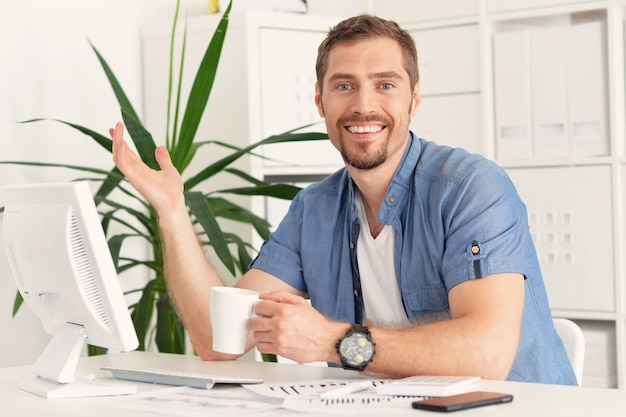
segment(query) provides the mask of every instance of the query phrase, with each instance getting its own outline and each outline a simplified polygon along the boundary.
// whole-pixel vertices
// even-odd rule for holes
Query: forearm
[[[184,200],[166,213],[158,215],[162,238],[164,259],[164,271],[169,292],[175,305],[177,313],[183,322],[188,332],[197,354],[204,359],[228,359],[233,357],[213,352],[212,347],[212,336],[209,307],[210,291],[211,287],[224,285],[206,258],[189,217]]]
[[[493,326],[472,318],[462,318],[443,321],[400,330],[371,327],[372,338],[376,344],[376,353],[373,361],[367,366],[366,371],[393,377],[403,377],[415,375],[473,375],[488,379],[505,379],[508,375],[516,353],[518,341],[518,334],[515,330],[516,326],[501,333],[497,326]]]

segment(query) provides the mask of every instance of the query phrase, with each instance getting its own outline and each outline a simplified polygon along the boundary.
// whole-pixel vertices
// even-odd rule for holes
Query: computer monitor
[[[75,375],[77,363],[86,343],[118,351],[133,351],[139,344],[88,183],[80,182],[15,185],[0,188],[0,205],[4,205],[3,221],[4,241],[8,262],[17,287],[25,302],[40,319],[45,332],[52,335],[52,339],[34,365],[34,376],[21,382],[19,388],[47,398],[74,397],[124,394],[135,392],[137,387],[114,384]]]

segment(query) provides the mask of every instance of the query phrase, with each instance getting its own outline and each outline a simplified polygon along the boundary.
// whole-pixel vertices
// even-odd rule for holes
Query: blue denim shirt
[[[390,185],[378,215],[378,220],[395,228],[395,270],[405,310],[409,318],[416,321],[449,313],[448,292],[458,283],[500,273],[519,273],[525,275],[525,302],[520,343],[508,380],[576,385],[576,379],[561,341],[554,330],[546,292],[535,249],[529,232],[526,209],[506,173],[494,163],[481,156],[416,138],[411,134],[410,142]],[[264,244],[250,267],[268,272],[308,295],[314,307],[328,317],[352,323],[362,321],[363,303],[356,254],[356,245],[360,228],[354,198],[354,184],[345,167],[319,183],[311,185],[299,193],[293,201],[287,214],[277,229]]]

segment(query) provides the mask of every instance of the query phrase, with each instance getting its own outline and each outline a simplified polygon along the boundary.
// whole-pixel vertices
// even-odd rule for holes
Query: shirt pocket
[[[425,319],[433,315],[439,316],[440,313],[449,313],[449,305],[447,289],[442,285],[428,284],[417,288],[404,294],[404,301],[407,314],[410,319],[418,318]]]

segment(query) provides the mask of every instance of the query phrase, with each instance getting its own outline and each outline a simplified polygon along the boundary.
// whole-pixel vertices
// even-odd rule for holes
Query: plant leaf
[[[38,118],[19,122],[24,124],[42,121],[53,121],[67,125],[91,137],[99,144],[108,151],[112,153],[112,140],[105,136],[92,130],[76,124],[61,120],[57,119],[43,118]]]
[[[22,296],[20,292],[18,291],[17,290],[15,297],[13,306],[12,317],[16,317],[15,316],[19,310],[24,301]]]
[[[185,195],[188,207],[196,220],[202,227],[218,257],[231,274],[235,275],[235,271],[234,262],[225,238],[217,221],[214,213],[205,196],[200,192],[186,192]]]
[[[157,301],[157,312],[156,325],[155,342],[159,351],[166,352],[173,352],[172,333],[170,322],[170,315],[169,300],[164,296]]]
[[[138,154],[146,165],[153,169],[158,170],[160,169],[155,156],[156,146],[150,133],[134,118],[123,109],[122,110],[122,116],[127,129],[137,149]]]
[[[145,341],[152,318],[155,299],[155,287],[157,283],[157,279],[153,279],[143,288],[141,297],[139,301],[132,311],[131,316],[139,341],[139,345],[138,350],[142,351],[146,349]]]
[[[175,148],[171,150],[173,163],[181,173],[185,170],[184,162],[188,160],[187,155],[190,150],[211,92],[220,59],[222,49],[229,21],[229,16],[232,5],[232,0],[231,0],[228,5],[223,15],[203,57],[200,64],[190,91],[182,122],[181,123],[180,134]]]
[[[88,172],[104,175],[109,175],[109,171],[104,170],[90,167],[73,165],[66,164],[52,163],[32,162],[26,161],[0,161],[0,165],[20,165],[38,167],[48,167],[63,168]]]
[[[220,193],[225,193],[241,195],[256,196],[265,196],[288,200],[292,200],[301,189],[300,187],[295,186],[288,184],[276,183],[278,184],[269,184],[265,183],[252,187],[245,187],[219,190]]]
[[[166,119],[166,146],[169,150],[175,142],[175,136],[177,129],[178,103],[179,101],[182,82],[183,68],[183,63],[181,57],[181,66],[179,76],[177,94],[177,102],[175,114],[176,119],[173,130],[170,128],[171,108],[171,100],[173,85],[173,64],[176,30],[180,8],[180,0],[177,0],[176,5],[170,38],[170,43],[168,73],[167,105],[166,110],[167,110]],[[184,52],[186,41],[186,28],[185,31],[185,38],[183,41],[183,50],[182,54],[184,57]],[[174,135],[173,141],[171,143],[170,134],[171,130]]]
[[[109,172],[94,196],[94,201],[95,199],[97,205],[102,199],[107,197],[112,191],[119,187],[119,185],[124,178],[124,176],[118,168],[115,167]]]
[[[194,176],[185,181],[185,189],[189,190],[216,174],[222,171],[229,165],[241,157],[250,153],[250,151],[262,145],[287,142],[294,142],[316,140],[324,140],[329,138],[326,133],[317,132],[295,133],[291,131],[282,134],[274,135],[240,149],[206,167]]]
[[[106,61],[92,43],[88,40],[91,47],[95,53],[107,77],[115,95],[120,106],[122,110],[128,114],[134,119],[138,121],[139,118],[133,107],[114,74]]]
[[[252,257],[250,255],[247,250],[248,246],[238,235],[230,233],[225,233],[226,238],[231,242],[235,244],[237,248],[239,268],[242,273],[244,273],[247,271],[248,267],[252,261]]]

